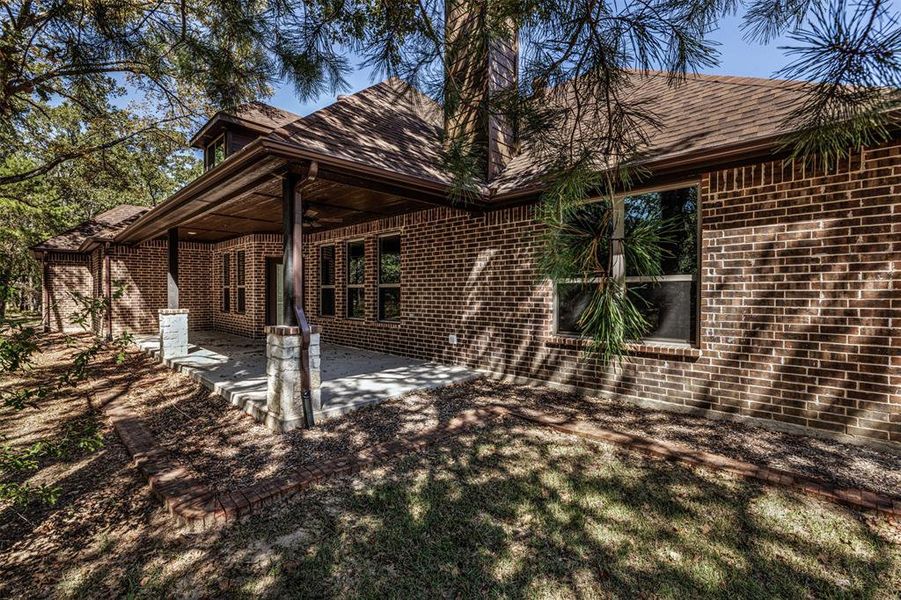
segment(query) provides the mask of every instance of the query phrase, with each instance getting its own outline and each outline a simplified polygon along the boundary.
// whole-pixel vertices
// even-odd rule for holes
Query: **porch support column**
[[[113,299],[111,273],[110,245],[108,241],[103,248],[103,262],[102,269],[104,273],[104,282],[106,306],[105,322],[105,336],[107,340],[111,340],[113,336]]]
[[[163,363],[176,358],[187,356],[188,352],[188,309],[159,309],[159,316],[160,331],[159,335],[160,343],[160,358]]]
[[[293,173],[287,173],[282,180],[283,250],[283,318],[286,326],[297,326],[297,322],[294,307],[302,307],[303,285],[302,271],[303,267],[302,250],[302,218],[303,212],[300,195],[295,191],[301,178]]]
[[[168,232],[167,291],[167,309],[159,310],[160,340],[160,359],[165,363],[170,360],[188,355],[188,309],[179,309],[178,268],[178,228],[170,228]]]
[[[51,328],[50,290],[50,270],[46,252],[41,255],[42,275],[42,322],[44,332],[50,332]]]
[[[167,281],[167,309],[179,309],[178,268],[178,228],[170,228],[168,231],[168,258]]]

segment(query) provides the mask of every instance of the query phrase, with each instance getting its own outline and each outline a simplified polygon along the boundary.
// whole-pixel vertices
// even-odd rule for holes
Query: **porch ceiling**
[[[254,233],[280,233],[282,229],[282,179],[274,175],[255,186],[195,216],[185,219],[178,224],[180,239],[197,241],[214,242]],[[304,227],[307,232],[321,231],[429,207],[431,204],[389,193],[318,178],[305,184],[299,189],[304,207]]]
[[[443,185],[330,157],[314,155],[295,144],[268,138],[259,138],[177,192],[163,203],[147,212],[114,238],[119,243],[135,243],[161,237],[173,228],[178,228],[180,239],[214,242],[252,233],[282,232],[282,180],[288,173],[295,173],[302,182],[299,189],[304,207],[304,223],[310,231],[324,230],[435,206],[453,205]],[[471,202],[465,210],[478,211],[484,208],[481,203]]]

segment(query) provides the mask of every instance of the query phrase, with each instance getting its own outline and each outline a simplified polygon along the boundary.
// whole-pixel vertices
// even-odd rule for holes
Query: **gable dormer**
[[[215,167],[229,157],[242,149],[256,138],[267,135],[276,129],[300,118],[298,115],[260,102],[250,102],[229,111],[219,111],[194,135],[190,142],[191,146],[202,150],[205,171]]]

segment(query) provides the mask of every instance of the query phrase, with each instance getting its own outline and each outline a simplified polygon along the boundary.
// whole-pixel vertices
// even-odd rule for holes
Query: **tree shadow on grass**
[[[319,596],[469,597],[485,595],[519,597],[523,595],[713,597],[877,596],[890,594],[891,582],[879,581],[897,568],[898,553],[844,510],[724,477],[617,453],[557,435],[542,435],[499,426],[456,440],[424,456],[408,457],[386,476],[364,477],[364,484],[351,489],[338,483],[297,502],[295,508],[307,524],[315,523],[321,534],[313,544],[283,553],[279,573],[268,588],[272,595]],[[340,510],[331,504],[340,496]]]

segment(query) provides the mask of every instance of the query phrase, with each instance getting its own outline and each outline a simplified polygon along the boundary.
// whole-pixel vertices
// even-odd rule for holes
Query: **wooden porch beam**
[[[179,308],[178,258],[179,244],[178,227],[173,227],[168,230],[168,253],[167,276],[167,308],[171,309],[175,309]]]
[[[315,200],[316,201],[307,201],[305,205],[313,208],[320,207],[330,209],[344,210],[350,212],[359,213],[381,217],[384,216],[391,216],[398,213],[395,212],[368,210],[356,208],[348,206]]]
[[[297,174],[289,172],[282,177],[283,258],[283,320],[286,325],[297,326],[294,307],[302,305],[302,206],[297,189],[300,179]]]

